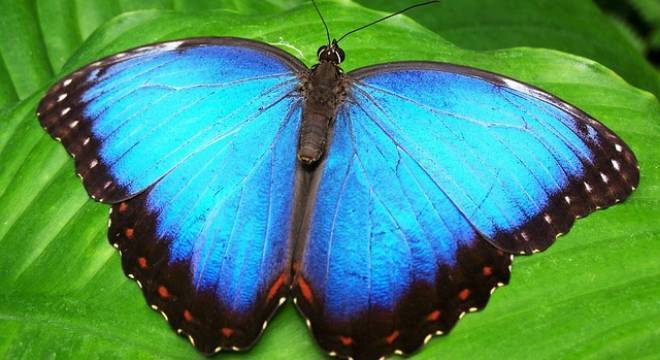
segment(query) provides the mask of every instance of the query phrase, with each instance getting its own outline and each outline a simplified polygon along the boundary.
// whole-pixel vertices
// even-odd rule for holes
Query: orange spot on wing
[[[184,320],[189,322],[193,320],[193,317],[191,313],[186,309],[185,309],[183,313]]]
[[[142,257],[140,257],[137,259],[139,267],[143,269],[146,269],[148,265],[146,258]]]
[[[345,346],[349,346],[353,343],[353,339],[349,337],[341,336],[340,335],[339,339],[341,343]]]
[[[440,317],[441,313],[439,310],[436,310],[427,315],[426,320],[429,321],[435,321]]]
[[[273,299],[277,293],[280,288],[285,284],[286,280],[286,274],[282,273],[277,279],[271,287],[267,295],[267,300],[269,301]]]
[[[226,337],[230,337],[234,332],[234,330],[230,328],[222,328],[221,331],[222,335]]]
[[[308,284],[301,275],[298,279],[298,284],[300,289],[303,296],[309,303],[313,303],[313,300],[312,291]]]
[[[484,266],[482,272],[484,276],[491,276],[492,274],[492,268],[488,266]]]
[[[469,297],[471,292],[470,291],[469,289],[463,289],[459,294],[458,296],[460,300],[464,301],[465,300]]]
[[[129,240],[134,238],[134,229],[132,228],[126,228],[125,231],[125,235]]]
[[[125,213],[128,208],[128,206],[125,202],[121,202],[119,206],[119,210],[117,210],[121,213]]]
[[[393,334],[391,334],[385,338],[388,344],[393,344],[395,340],[399,337],[400,333],[398,330],[396,330],[391,333]]]
[[[169,298],[170,294],[166,287],[161,285],[161,286],[158,287],[158,294],[163,298]]]

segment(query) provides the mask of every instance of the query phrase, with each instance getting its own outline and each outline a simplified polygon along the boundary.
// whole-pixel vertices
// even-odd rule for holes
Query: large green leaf
[[[612,69],[634,85],[652,92],[657,96],[660,92],[660,74],[644,57],[635,41],[609,18],[601,12],[592,1],[558,0],[480,0],[474,1],[450,0],[440,2],[435,10],[416,10],[410,12],[410,17],[457,45],[465,48],[477,50],[491,50],[519,46],[528,46],[555,49],[590,58]],[[412,3],[408,0],[355,0],[360,3],[373,8],[388,11],[394,11]],[[658,4],[657,0],[650,0]]]
[[[460,63],[499,72],[541,87],[586,110],[623,137],[639,157],[642,179],[639,190],[625,203],[578,221],[573,230],[545,253],[516,259],[510,285],[497,291],[485,311],[466,316],[449,335],[432,341],[418,354],[419,358],[455,357],[490,358],[496,355],[524,358],[652,356],[660,352],[660,328],[660,267],[658,263],[660,232],[660,150],[656,147],[660,137],[660,104],[652,94],[634,88],[610,70],[590,60],[550,50],[519,48],[491,51],[464,50],[405,18],[398,18],[344,42],[347,55],[346,69],[393,60],[422,59]],[[46,82],[53,82],[52,68],[58,68],[77,45],[73,35],[58,43],[42,43],[41,48],[60,46],[61,51],[47,50],[42,74],[12,74],[12,79],[41,78],[41,91],[29,97],[29,88],[12,81],[16,97],[26,98],[0,115],[0,332],[0,356],[10,358],[78,357],[187,358],[197,355],[185,340],[176,336],[158,314],[148,309],[138,288],[121,274],[119,257],[107,243],[105,232],[108,207],[89,200],[74,174],[72,162],[60,146],[42,131],[33,113]],[[182,12],[166,10],[137,11],[118,16],[95,32],[68,62],[59,76],[99,57],[147,42],[201,35],[234,35],[273,43],[312,64],[321,36],[316,30],[319,26],[314,10],[308,5],[281,14],[260,17],[260,12],[234,8],[229,12]],[[249,356],[265,358],[319,358],[321,354],[293,308],[286,304]],[[330,25],[337,33],[356,27],[380,15],[346,1],[322,6]],[[1,44],[33,57],[38,49],[9,44],[9,36]],[[233,354],[229,358],[244,359],[247,355]],[[30,8],[18,6],[18,15]]]

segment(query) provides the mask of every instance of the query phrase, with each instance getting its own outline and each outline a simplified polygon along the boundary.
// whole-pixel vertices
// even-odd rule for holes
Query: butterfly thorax
[[[345,95],[346,81],[338,65],[329,61],[321,61],[306,74],[302,86],[302,92],[304,100],[303,109],[303,117],[301,125],[297,153],[298,159],[306,165],[314,165],[319,161],[325,152],[337,110]]]

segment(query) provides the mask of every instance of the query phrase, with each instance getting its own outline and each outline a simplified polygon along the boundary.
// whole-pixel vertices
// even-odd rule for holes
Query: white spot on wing
[[[69,124],[70,129],[71,128],[75,128],[79,123],[79,121],[77,120],[73,121]]]
[[[618,161],[613,159],[611,161],[612,165],[615,170],[620,171],[620,165]]]
[[[601,179],[602,179],[604,183],[608,183],[609,179],[604,173],[600,172]]]
[[[566,203],[569,204],[571,204],[571,200],[569,196],[565,196],[564,198]]]
[[[88,137],[86,138],[85,138],[83,142],[83,146],[85,146],[90,142],[90,138]]]
[[[89,167],[90,169],[93,168],[98,165],[98,161],[99,160],[95,159],[91,161]]]
[[[522,230],[521,235],[525,241],[529,241],[529,238],[527,234],[525,234],[527,233],[523,231]]]
[[[426,336],[424,340],[424,344],[426,344],[432,339],[432,335],[430,334]]]
[[[622,152],[622,148],[623,149],[621,145],[619,144],[615,144],[615,148],[617,152]]]
[[[69,79],[64,80],[63,85],[63,87],[65,87],[71,84],[72,80],[72,79],[69,78]]]
[[[70,107],[67,107],[61,111],[61,116],[64,116],[69,113],[71,109]]]
[[[545,213],[547,214],[544,214],[544,220],[549,224],[553,223],[552,222],[552,218],[548,215],[550,214]]]
[[[528,93],[528,87],[518,82],[511,79],[503,78],[502,77],[503,82],[510,88],[524,93]]]
[[[161,49],[166,51],[173,50],[177,49],[183,42],[181,41],[173,41],[175,42],[171,42],[165,43],[161,45]]]
[[[57,98],[57,102],[60,102],[64,100],[69,95],[66,93],[64,93],[58,96],[60,97]]]
[[[591,192],[592,190],[592,188],[587,182],[583,182],[584,185],[586,190],[588,191],[586,192]]]

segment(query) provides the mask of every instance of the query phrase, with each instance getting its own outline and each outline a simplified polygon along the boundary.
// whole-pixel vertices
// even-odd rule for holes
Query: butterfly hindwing
[[[453,208],[450,202],[432,191],[433,184],[427,179],[413,160],[397,154],[396,145],[382,135],[369,132],[355,121],[349,110],[344,110],[337,117],[334,137],[321,177],[314,210],[309,223],[309,234],[294,284],[293,296],[298,307],[307,319],[316,338],[326,351],[344,357],[375,359],[394,352],[410,353],[422,345],[429,335],[447,332],[464,312],[484,307],[493,288],[508,282],[510,255],[496,249],[482,239],[465,218]]]
[[[89,65],[69,75],[52,87],[39,105],[38,113],[41,124],[50,134],[61,142],[76,161],[76,169],[90,195],[100,201],[111,203],[130,198],[146,188],[193,154],[219,137],[228,135],[258,114],[275,97],[287,96],[297,85],[299,72],[306,69],[302,63],[279,49],[254,41],[232,38],[201,38],[161,43],[138,48],[114,55]]]
[[[224,349],[245,349],[253,344],[266,326],[266,322],[288,294],[291,252],[290,233],[296,157],[289,149],[296,144],[301,108],[297,100],[292,98],[273,105],[260,116],[238,129],[232,137],[226,137],[192,156],[137,197],[114,205],[112,211],[109,241],[122,252],[122,263],[125,273],[139,282],[150,306],[163,313],[176,331],[187,336],[197,349],[208,354]]]
[[[639,180],[636,160],[625,144],[605,127],[573,107],[545,93],[509,79],[473,69],[435,63],[404,63],[375,66],[348,73],[354,81],[347,100],[336,118],[334,135],[322,171],[293,290],[296,302],[323,348],[334,354],[363,358],[378,358],[394,352],[410,353],[436,333],[448,332],[463,312],[483,308],[493,288],[509,281],[510,253],[530,253],[547,248],[559,234],[567,232],[576,217],[624,199],[633,191]]]

